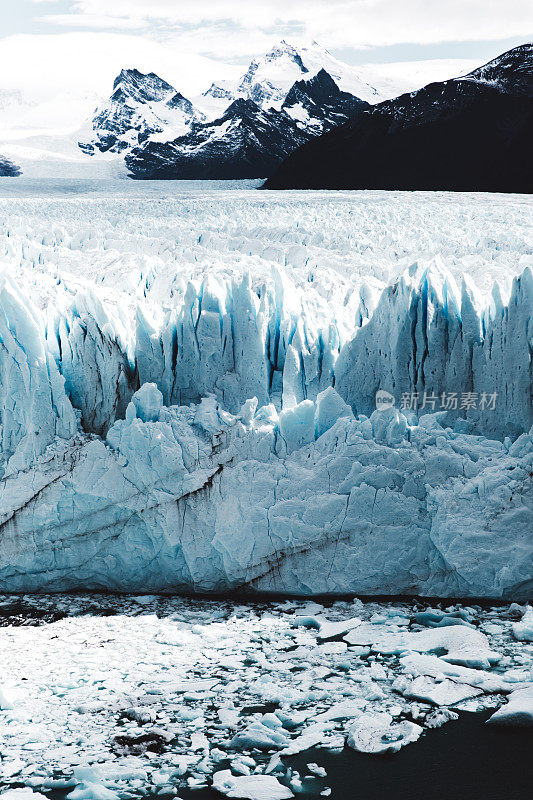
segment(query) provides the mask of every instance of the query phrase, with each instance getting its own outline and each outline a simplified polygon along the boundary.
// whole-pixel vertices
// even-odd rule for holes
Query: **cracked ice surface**
[[[523,197],[374,192],[268,194],[143,184],[68,186],[56,191],[22,181],[0,188],[0,588],[6,591],[83,589],[223,591],[245,588],[301,594],[344,592],[523,598],[530,591],[533,457],[531,383],[533,337],[530,207]],[[498,394],[498,407],[420,416],[373,409],[377,389],[393,392]]]
[[[47,796],[52,789],[65,788],[75,797],[133,797],[213,784],[229,796],[290,798],[303,777],[287,769],[283,757],[316,746],[337,750],[347,745],[366,753],[398,751],[465,710],[498,709],[493,724],[532,724],[533,646],[516,638],[513,628],[526,610],[515,604],[504,607],[455,606],[429,611],[410,603],[338,602],[326,605],[301,601],[251,604],[149,597],[72,596],[0,597],[0,723],[3,732],[0,747],[0,787],[26,787]],[[327,785],[323,769],[313,762],[308,769]],[[438,627],[427,628],[418,619]]]

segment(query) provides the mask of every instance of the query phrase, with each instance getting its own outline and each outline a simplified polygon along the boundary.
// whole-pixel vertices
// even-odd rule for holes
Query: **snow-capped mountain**
[[[88,132],[80,136],[79,146],[84,153],[92,155],[97,151],[123,154],[136,176],[148,174],[158,165],[156,172],[165,164],[164,174],[212,177],[216,176],[237,177],[253,172],[254,177],[265,177],[294,149],[312,136],[346,120],[365,105],[357,95],[341,90],[336,83],[356,85],[363,95],[378,99],[377,91],[353,75],[351,69],[337,60],[317,44],[299,49],[283,41],[261,58],[254,60],[239,81],[213,84],[203,96],[191,102],[169,83],[153,73],[144,74],[135,69],[123,69],[115,80],[109,101],[97,109],[88,126]],[[295,132],[287,117],[291,118],[299,130],[308,132],[305,138]],[[236,169],[235,174],[226,174],[232,163]],[[131,152],[144,145],[143,152]],[[220,168],[215,162],[216,157],[221,160]],[[239,147],[243,163],[239,165]],[[272,114],[284,110],[286,115]]]
[[[527,44],[513,49],[463,77],[429,85],[420,90],[379,104],[354,118],[338,129],[330,131],[292,155],[266,184],[267,188],[343,188],[434,189],[529,192],[533,190],[533,163],[531,153],[533,134],[533,45]]]
[[[254,59],[238,78],[229,77],[237,74],[235,65],[212,64],[209,78],[215,80],[203,95],[197,94],[200,80],[191,85],[188,69],[169,66],[170,82],[151,71],[144,58],[143,69],[123,69],[115,80],[111,97],[103,101],[101,92],[65,95],[60,101],[42,104],[19,95],[0,98],[4,106],[0,123],[0,152],[9,160],[18,165],[25,176],[126,177],[125,159],[142,146],[164,144],[192,135],[187,143],[193,148],[199,144],[202,158],[207,135],[204,125],[208,125],[215,137],[219,137],[221,130],[219,123],[235,100],[249,100],[267,114],[272,108],[289,116],[301,132],[313,136],[347,120],[356,104],[350,97],[376,104],[417,88],[430,79],[468,72],[476,63],[440,61],[350,66],[342,63],[317,43],[299,46],[282,41],[263,56]],[[492,81],[491,63],[469,74],[469,80],[487,85]],[[268,117],[270,131],[274,120],[284,127],[284,117]],[[280,153],[287,154],[282,139],[291,128],[280,134]],[[263,141],[250,143],[253,151],[265,147]],[[97,110],[82,124],[83,117],[91,106]],[[303,104],[295,96],[302,90],[308,96]],[[331,79],[329,87],[325,87],[321,70]],[[308,90],[299,88],[301,83],[315,82]],[[261,177],[268,175],[268,169],[261,169]],[[317,95],[332,94],[330,99]]]
[[[92,128],[93,136],[87,141],[80,141],[80,148],[88,154],[93,154],[96,148],[102,152],[110,151],[119,153],[145,141],[150,137],[163,136],[164,141],[183,134],[188,130],[193,122],[202,120],[203,116],[190,102],[171,85],[154,73],[143,74],[136,69],[123,69],[114,81],[112,94],[107,104],[97,110],[92,120]]]
[[[196,126],[187,134],[171,142],[163,143],[148,140],[144,146],[136,148],[126,156],[126,164],[134,177],[158,179],[176,178],[191,179],[225,179],[259,177],[270,174],[277,165],[297,147],[309,140],[309,134],[284,112],[275,109],[263,110],[252,101],[240,98],[234,101],[220,118],[212,122]]]
[[[341,91],[326,70],[322,70],[308,81],[297,81],[289,91],[280,110],[273,107],[266,108],[249,98],[237,98],[221,116],[212,122],[193,125],[189,133],[166,143],[149,138],[144,144],[133,149],[124,159],[133,177],[158,179],[177,178],[202,179],[229,179],[263,177],[268,175],[295,149],[315,136],[343,122],[369,105],[348,93]]]
[[[296,81],[311,79],[324,69],[340,88],[367,102],[374,103],[384,99],[385,95],[364,76],[361,71],[342,63],[316,42],[308,46],[296,47],[283,40],[262,57],[253,60],[238,82],[227,81],[214,83],[196,102],[200,107],[210,109],[226,107],[229,102],[240,97],[252,100],[263,108],[275,107],[280,108],[287,94]]]

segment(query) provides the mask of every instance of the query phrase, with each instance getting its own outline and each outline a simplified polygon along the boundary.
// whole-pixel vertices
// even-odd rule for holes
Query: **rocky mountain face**
[[[276,166],[298,146],[308,141],[310,135],[285,113],[271,109],[265,112],[250,100],[238,99],[232,103],[222,117],[212,122],[196,126],[188,134],[170,142],[160,143],[149,140],[145,145],[134,149],[126,157],[126,164],[133,177],[156,179],[230,179],[258,177],[270,174]]]
[[[113,92],[107,104],[97,110],[92,120],[92,131],[94,135],[87,141],[79,143],[80,149],[91,155],[97,150],[101,152],[123,152],[159,134],[164,134],[164,138],[179,135],[188,130],[193,122],[202,120],[203,115],[171,85],[153,73],[144,74],[135,69],[123,69],[114,81]]]
[[[349,69],[317,45],[298,50],[284,41],[263,57],[252,62],[240,81],[225,85],[213,84],[207,92],[193,104],[168,83],[153,73],[144,74],[136,70],[123,70],[115,80],[112,94],[108,102],[96,111],[90,126],[91,134],[78,144],[83,152],[92,155],[99,151],[121,154],[133,178],[192,178],[221,179],[266,177],[296,148],[335,125],[340,124],[370,105],[350,92],[341,89],[336,81],[358,83]],[[372,96],[372,88],[360,81],[362,90]],[[332,72],[323,67],[324,62]]]
[[[266,183],[266,188],[286,188],[425,189],[529,192],[533,190],[533,162],[531,151],[533,132],[533,45],[523,45],[512,50],[465,76],[444,82],[431,84],[418,91],[379,104],[354,117],[347,123],[326,133],[292,154]]]
[[[341,91],[333,79],[325,70],[321,69],[314,78],[295,82],[283,102],[282,109],[303,127],[317,127],[322,132],[336,125],[341,124],[359,112],[370,107],[368,103],[347,92]]]
[[[150,139],[126,155],[126,164],[133,177],[156,179],[182,178],[198,179],[207,178],[214,179],[253,178],[267,176],[294,150],[315,136],[346,120],[369,105],[346,92],[341,92],[333,79],[322,69],[317,75],[308,81],[297,81],[287,95],[280,111],[273,107],[265,109],[250,99],[239,98],[233,102],[219,119],[208,123],[193,125],[189,133],[170,142],[160,143]]]

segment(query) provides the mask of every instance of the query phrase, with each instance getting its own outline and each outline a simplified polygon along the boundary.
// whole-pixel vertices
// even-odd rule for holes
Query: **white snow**
[[[9,710],[13,709],[14,705],[14,699],[10,690],[4,686],[0,684],[0,710]]]
[[[11,789],[1,793],[0,796],[4,800],[47,800],[46,796],[38,792],[34,792],[31,788],[27,787],[28,788],[23,788]]]

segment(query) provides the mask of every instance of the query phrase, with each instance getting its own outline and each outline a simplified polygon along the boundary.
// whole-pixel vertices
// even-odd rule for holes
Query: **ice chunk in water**
[[[230,770],[223,770],[213,774],[213,788],[230,798],[240,798],[244,800],[288,800],[294,796],[291,790],[282,784],[272,775],[233,776]]]
[[[528,605],[524,614],[521,620],[513,625],[513,634],[517,640],[528,641],[533,642],[533,607]]]
[[[509,695],[508,702],[492,715],[487,722],[492,724],[526,726],[533,726],[533,684],[531,686],[516,690]]]
[[[423,727],[408,721],[394,723],[391,715],[384,712],[362,714],[349,728],[347,744],[354,749],[366,753],[377,753],[396,752],[406,745],[417,740],[423,732]]]

